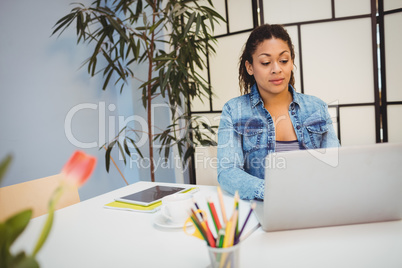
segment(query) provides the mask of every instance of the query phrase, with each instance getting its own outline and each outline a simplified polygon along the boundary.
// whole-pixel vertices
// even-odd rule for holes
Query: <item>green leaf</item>
[[[107,36],[107,32],[103,30],[102,30],[98,33],[102,33],[102,34],[98,41],[97,42],[96,46],[94,50],[93,56],[91,57],[93,57],[98,54],[101,50],[101,46],[103,45],[104,41],[105,40]]]
[[[56,23],[54,27],[57,25],[58,25],[57,28],[53,31],[51,35],[53,35],[61,29],[63,28],[63,29],[59,34],[59,36],[63,33],[65,29],[67,29],[74,20],[76,15],[76,13],[70,13],[62,18]]]
[[[31,209],[27,209],[12,216],[5,221],[5,224],[8,230],[7,237],[8,237],[7,242],[10,245],[17,239],[20,234],[24,231],[30,220],[32,215],[32,211]]]
[[[143,9],[143,5],[141,0],[138,0],[137,2],[136,11],[135,15],[137,16],[139,16],[137,15],[141,13]]]
[[[117,142],[119,149],[124,161],[124,164],[126,164],[126,157],[123,149],[120,143],[120,142],[117,141]]]
[[[8,231],[5,222],[0,222],[0,257],[3,255],[4,250],[5,250],[9,250],[7,248],[5,249],[6,245]],[[0,258],[0,262],[1,263],[2,258]],[[0,267],[2,267],[1,265]]]
[[[185,30],[183,32],[183,36],[185,37],[190,29],[195,17],[196,13],[194,13],[196,12],[192,13],[187,23]]]
[[[123,37],[127,42],[129,39],[126,34],[124,29],[123,26],[122,26],[115,20],[110,16],[106,16],[108,20],[113,27],[115,31],[116,31],[121,35],[119,36]]]
[[[103,86],[102,89],[105,90],[106,90],[108,84],[110,79],[113,74],[113,69],[110,69],[110,70],[107,76]]]
[[[163,90],[167,85],[169,78],[172,68],[172,64],[169,64],[168,69],[163,80],[161,85],[160,85]]]
[[[159,20],[154,24],[150,27],[149,31],[150,35],[160,24],[164,22],[165,21],[161,19]]]
[[[147,25],[147,16],[145,12],[144,11],[142,16],[143,18],[143,25]],[[145,27],[141,30],[145,30],[148,28],[146,27]]]
[[[184,157],[184,162],[188,162],[186,161],[194,154],[195,150],[193,146],[189,146],[186,151]]]
[[[200,14],[197,15],[196,26],[195,35],[198,36],[199,34],[199,32],[200,26],[202,22],[201,18],[202,20],[202,18]]]
[[[125,131],[127,128],[127,126],[125,126],[119,131],[118,135],[121,135],[123,131]]]
[[[226,20],[217,12],[215,10],[205,6],[203,6],[202,9],[203,9],[210,15],[208,16],[214,19],[214,20],[219,21],[219,20],[223,22],[226,22]]]
[[[12,156],[10,154],[8,155],[1,161],[0,166],[0,184],[2,180],[2,179],[6,172],[12,160]]]
[[[27,255],[23,252],[21,252],[13,258],[11,262],[11,267],[20,268],[38,268],[40,267],[38,262],[36,261],[35,257],[29,256],[25,256]]]
[[[164,153],[164,161],[166,162],[169,157],[170,149],[171,146],[167,144],[163,147],[165,148]],[[168,143],[170,143],[170,140],[168,140]]]
[[[89,64],[89,70],[88,70],[92,77],[93,76],[95,75],[97,60],[96,56],[92,58],[91,59],[91,64]],[[92,70],[90,66],[92,65]]]
[[[130,156],[131,153],[128,147],[127,143],[127,139],[124,139],[123,146],[124,144],[124,149],[126,153],[126,154]]]
[[[129,137],[126,137],[126,139],[128,139],[132,144],[136,150],[138,154],[139,154],[142,159],[143,157],[143,156],[141,152],[133,139]]]
[[[110,143],[106,151],[105,156],[105,160],[106,168],[107,172],[109,172],[110,164],[110,159],[111,149],[112,151],[114,144],[115,146],[116,141],[114,141]]]

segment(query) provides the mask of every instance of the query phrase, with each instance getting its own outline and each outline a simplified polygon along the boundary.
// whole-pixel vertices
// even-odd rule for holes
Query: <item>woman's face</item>
[[[260,44],[258,45],[256,50],[252,56],[253,60],[252,65],[246,60],[246,68],[249,75],[254,75],[261,97],[272,97],[281,93],[287,92],[292,70],[293,70],[293,63],[290,50],[286,42],[280,39],[273,38],[265,40]]]

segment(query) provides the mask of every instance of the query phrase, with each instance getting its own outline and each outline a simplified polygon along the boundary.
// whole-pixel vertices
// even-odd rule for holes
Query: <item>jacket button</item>
[[[299,130],[301,128],[300,124],[299,126],[298,124],[296,128]]]

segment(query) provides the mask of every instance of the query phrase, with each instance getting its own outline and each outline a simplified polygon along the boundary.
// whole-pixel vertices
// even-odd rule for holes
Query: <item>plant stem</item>
[[[32,256],[34,258],[42,247],[46,240],[49,234],[53,224],[55,207],[58,202],[64,191],[64,184],[61,184],[54,192],[49,202],[48,214],[47,219],[43,228],[40,236],[33,251]]]
[[[153,149],[153,145],[152,122],[152,112],[151,108],[152,100],[152,83],[148,84],[148,97],[147,101],[148,103],[147,107],[148,125],[148,137],[149,143],[150,165],[151,181],[155,183],[155,175],[154,173],[155,169],[154,164]],[[153,66],[154,43],[155,35],[154,30],[151,34],[151,39],[149,51],[149,55],[148,60],[149,58],[148,78],[149,82],[152,78]],[[152,19],[152,25],[156,24],[155,23],[156,17],[156,11],[157,1],[155,0],[154,3]]]

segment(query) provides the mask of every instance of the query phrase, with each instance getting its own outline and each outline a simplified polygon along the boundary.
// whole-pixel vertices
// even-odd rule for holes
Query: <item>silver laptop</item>
[[[402,144],[390,144],[384,143],[365,146],[346,147],[317,150],[307,150],[277,153],[267,156],[266,162],[265,187],[265,198],[263,202],[258,202],[255,212],[264,231],[275,231],[374,222],[383,221],[398,220],[402,219]]]

